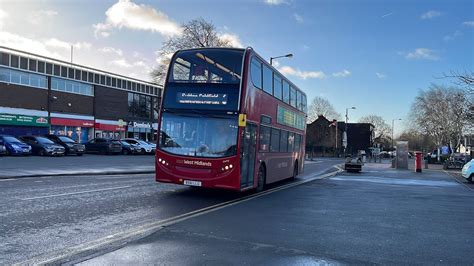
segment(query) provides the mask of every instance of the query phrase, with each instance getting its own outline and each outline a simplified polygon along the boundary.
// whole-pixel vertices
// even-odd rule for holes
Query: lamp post
[[[345,131],[346,141],[344,149],[344,154],[347,155],[348,138],[348,110],[351,109],[356,109],[356,107],[349,107],[351,108],[346,108],[345,121]]]
[[[403,120],[400,118],[397,119],[392,119],[392,145],[391,145],[393,150],[394,147],[394,121],[398,120],[397,121]]]
[[[272,65],[273,59],[282,58],[284,57],[291,58],[293,57],[293,54],[289,53],[289,54],[273,57],[270,57],[270,65]]]

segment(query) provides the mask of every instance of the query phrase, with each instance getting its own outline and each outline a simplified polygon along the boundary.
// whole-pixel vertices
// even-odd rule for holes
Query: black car
[[[63,156],[65,153],[65,148],[60,145],[56,144],[50,140],[44,137],[40,136],[21,136],[20,139],[26,143],[30,145],[31,145],[33,154],[44,156],[50,155],[51,156]]]
[[[120,140],[120,141],[122,145],[122,154],[126,155],[133,154],[137,154],[141,153],[141,148],[137,145],[131,144],[123,140]]]
[[[88,153],[110,154],[118,154],[122,153],[122,145],[120,141],[119,140],[100,138],[96,138],[91,140],[85,144],[87,154]]]
[[[45,135],[45,137],[54,142],[64,147],[65,149],[65,154],[68,155],[74,155],[81,156],[84,154],[85,150],[85,145],[83,144],[78,143],[72,139],[66,136],[56,135],[48,134],[50,135]]]

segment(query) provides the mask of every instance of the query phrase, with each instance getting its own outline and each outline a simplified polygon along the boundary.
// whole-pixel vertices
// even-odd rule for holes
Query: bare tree
[[[326,99],[318,96],[316,96],[312,101],[310,105],[309,104],[308,117],[308,123],[311,123],[317,119],[319,115],[323,115],[325,117],[330,120],[334,119],[339,120],[341,119],[341,115],[337,112],[330,102]]]
[[[453,150],[457,150],[461,143],[463,136],[472,130],[473,125],[470,113],[470,105],[466,92],[458,88],[435,85],[431,85],[429,89],[419,93],[412,105],[410,118],[412,118],[411,128],[422,134],[428,135],[432,137],[434,142],[438,148],[442,145],[449,145]]]
[[[468,92],[468,93],[473,94],[474,92],[474,72],[470,71],[459,72],[455,71],[451,71],[450,74],[444,74],[444,78],[454,78],[454,82],[456,85],[464,87]]]
[[[384,119],[380,116],[376,115],[369,115],[362,117],[359,119],[359,123],[370,123],[375,126],[374,127],[375,133],[374,142],[377,143],[381,144],[386,142],[386,140],[391,139],[391,133],[392,131],[390,125],[386,123]]]
[[[155,83],[162,84],[166,76],[167,69],[170,61],[171,55],[178,50],[185,49],[203,47],[231,47],[231,41],[219,37],[215,27],[212,23],[207,21],[202,18],[194,19],[182,25],[182,34],[175,37],[171,37],[164,42],[161,49],[158,53],[161,62],[157,68],[152,71],[151,75]]]

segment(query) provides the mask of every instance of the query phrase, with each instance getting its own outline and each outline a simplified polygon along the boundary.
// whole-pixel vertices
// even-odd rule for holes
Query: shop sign
[[[87,127],[93,127],[94,125],[94,121],[92,120],[72,119],[60,118],[51,118],[51,124],[54,125],[68,126]]]
[[[128,127],[140,128],[151,129],[152,127],[150,123],[144,122],[128,122]]]
[[[49,125],[48,120],[46,117],[37,116],[25,115],[8,114],[0,113],[0,124],[7,125],[29,126],[37,126],[42,127],[47,126]]]

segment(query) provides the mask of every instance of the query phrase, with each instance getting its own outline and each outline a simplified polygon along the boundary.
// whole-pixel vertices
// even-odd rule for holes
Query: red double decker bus
[[[262,190],[266,184],[289,178],[293,178],[304,171],[304,152],[307,102],[306,95],[261,57],[253,49],[213,48],[200,48],[178,51],[172,57],[165,84],[158,124],[160,132],[156,154],[156,181],[211,188],[231,189],[241,191],[252,189]]]

